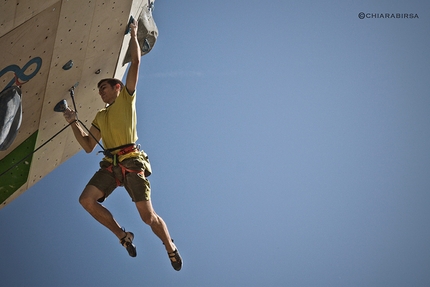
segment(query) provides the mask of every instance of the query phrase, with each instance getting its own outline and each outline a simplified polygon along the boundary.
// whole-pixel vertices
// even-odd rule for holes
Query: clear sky
[[[159,38],[152,52],[143,57],[138,93],[138,120],[139,142],[149,155],[154,173],[150,176],[154,208],[166,222],[184,260],[183,271],[177,272],[171,267],[162,244],[140,219],[134,206],[123,188],[118,189],[105,203],[123,227],[134,232],[138,256],[131,259],[114,235],[93,220],[78,203],[79,194],[98,167],[100,155],[80,152],[0,211],[0,285],[9,286],[430,286],[430,80],[429,34],[430,20],[430,2],[421,0],[383,1],[169,1],[157,0],[154,15],[159,31]],[[412,13],[420,18],[358,18],[358,13]]]

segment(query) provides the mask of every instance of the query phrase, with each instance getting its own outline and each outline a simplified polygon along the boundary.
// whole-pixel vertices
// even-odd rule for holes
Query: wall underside
[[[0,63],[0,91],[13,84],[20,83],[22,92],[22,123],[16,138],[10,147],[5,151],[0,151],[0,204],[0,208],[18,196],[80,150],[80,146],[76,141],[70,128],[66,129],[53,139],[49,139],[67,125],[61,113],[53,112],[54,107],[60,100],[65,99],[72,105],[69,89],[75,85],[75,98],[80,120],[89,126],[97,110],[103,107],[95,85],[100,79],[110,77],[122,78],[126,68],[121,65],[127,46],[129,36],[124,34],[131,14],[136,18],[147,5],[147,0],[124,0],[120,1],[98,0],[52,0],[40,1],[36,0],[18,1],[11,0],[0,3],[0,49],[3,53]],[[35,154],[31,152],[42,146]],[[13,166],[24,158],[23,162]]]

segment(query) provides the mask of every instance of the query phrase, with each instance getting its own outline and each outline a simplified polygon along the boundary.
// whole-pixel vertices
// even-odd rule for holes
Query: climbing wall
[[[44,1],[32,0],[20,1],[7,0],[0,3],[0,49],[2,53],[0,60],[0,91],[13,84],[20,84],[22,91],[23,119],[18,135],[12,145],[5,151],[0,151],[0,174],[6,170],[28,154],[37,149],[35,153],[25,159],[21,165],[13,168],[0,177],[0,209],[80,150],[80,146],[76,141],[70,128],[51,138],[67,124],[61,114],[53,111],[55,105],[62,99],[66,99],[69,106],[73,107],[69,91],[73,85],[79,118],[89,127],[97,110],[103,107],[96,86],[97,82],[103,78],[111,77],[122,78],[127,67],[122,65],[122,58],[128,45],[129,36],[125,32],[130,15],[137,17],[142,9],[147,9],[148,0],[80,0]]]

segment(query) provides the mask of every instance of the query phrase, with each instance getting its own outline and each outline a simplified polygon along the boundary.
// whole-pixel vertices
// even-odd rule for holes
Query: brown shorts
[[[89,181],[87,185],[92,185],[96,187],[104,193],[104,196],[97,201],[102,202],[115,190],[116,186],[124,186],[131,198],[133,202],[145,201],[149,201],[151,192],[149,180],[145,176],[145,167],[149,165],[149,161],[143,157],[138,157],[125,159],[118,166],[112,166],[112,172],[107,169],[112,165],[110,162],[104,160],[100,162],[100,168]],[[122,169],[120,165],[126,168],[127,170]],[[125,177],[123,175],[124,171]]]

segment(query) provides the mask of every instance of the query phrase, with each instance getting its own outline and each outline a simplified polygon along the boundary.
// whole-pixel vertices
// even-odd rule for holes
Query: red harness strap
[[[140,170],[134,170],[126,168],[125,166],[120,163],[117,164],[121,169],[123,180],[125,180],[125,177],[127,172],[130,173],[130,172],[139,174],[144,175],[144,172]],[[110,165],[110,166],[106,168],[110,173],[114,174],[113,171],[113,164]],[[120,186],[121,184],[120,180],[116,177],[115,178],[117,186]]]
[[[130,172],[139,174],[144,175],[144,171],[140,170],[134,170],[127,168],[123,165],[121,163],[117,163],[117,156],[124,155],[135,151],[139,149],[134,145],[130,145],[130,146],[124,148],[120,150],[117,154],[113,155],[113,163],[108,167],[105,169],[107,170],[114,175],[116,182],[117,186],[120,186],[121,184],[120,180],[116,177],[113,171],[113,166],[119,166],[121,169],[122,176],[123,180],[125,180],[126,172],[130,173]]]
[[[135,145],[131,145],[129,146],[128,146],[120,150],[116,155],[118,156],[126,154],[138,150],[138,149]]]

